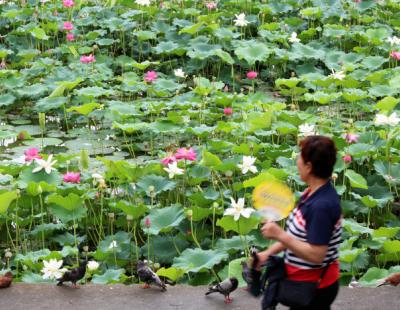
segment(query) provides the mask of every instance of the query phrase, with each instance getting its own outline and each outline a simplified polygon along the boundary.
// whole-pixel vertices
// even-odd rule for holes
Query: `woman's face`
[[[300,177],[303,181],[307,183],[307,181],[311,173],[311,164],[310,162],[306,163],[305,164],[302,157],[300,153],[297,158],[297,165],[300,176]]]

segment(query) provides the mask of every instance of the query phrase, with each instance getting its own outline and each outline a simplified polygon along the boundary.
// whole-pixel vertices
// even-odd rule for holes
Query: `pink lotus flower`
[[[31,162],[35,159],[40,159],[43,157],[39,155],[39,150],[35,148],[30,148],[24,152],[25,158],[25,162]]]
[[[164,166],[169,166],[167,165],[173,162],[176,162],[177,160],[175,156],[171,154],[170,155],[162,159],[161,162]]]
[[[253,79],[257,78],[258,74],[257,72],[253,71],[249,71],[247,74],[247,78],[252,80]]]
[[[63,25],[63,30],[69,31],[73,30],[73,24],[71,22],[67,21],[68,22],[64,22]]]
[[[349,164],[352,160],[351,156],[348,154],[347,154],[342,157],[343,161],[347,164]]]
[[[228,116],[233,114],[233,109],[230,107],[226,107],[225,109],[224,107],[223,113]]]
[[[346,141],[349,143],[354,143],[358,142],[359,136],[360,135],[349,133],[348,132],[345,136]]]
[[[217,8],[217,3],[215,2],[207,2],[206,5],[207,9],[212,10]]]
[[[63,0],[63,3],[64,7],[73,7],[74,5],[74,1],[72,0]]]
[[[187,148],[179,148],[175,154],[176,159],[181,160],[179,159],[184,159],[192,161],[196,160],[197,154],[196,156],[196,152],[192,149],[194,148],[185,149]]]
[[[150,71],[146,72],[144,80],[147,82],[152,82],[156,80],[157,78],[158,77],[156,72],[154,71]]]
[[[400,60],[400,52],[394,51],[393,50],[390,54],[391,57],[397,60]]]
[[[67,172],[67,173],[63,175],[63,181],[69,183],[80,183],[80,173],[78,172]]]
[[[151,226],[151,221],[149,217],[146,217],[145,220],[145,226],[148,228],[152,227]]]
[[[67,41],[71,41],[70,42],[74,41],[74,38],[75,40],[74,34],[70,33],[67,33],[66,37]]]
[[[85,55],[81,56],[80,61],[82,63],[91,63],[96,61],[96,60],[93,54],[91,54],[88,56]]]

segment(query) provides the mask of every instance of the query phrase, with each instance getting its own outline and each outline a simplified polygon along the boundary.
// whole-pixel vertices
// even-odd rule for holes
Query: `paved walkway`
[[[76,289],[68,287],[58,287],[54,285],[38,285],[18,283],[7,289],[0,290],[0,309],[9,310],[106,310],[148,310],[191,310],[198,309],[204,310],[227,309],[233,310],[242,309],[259,310],[260,306],[259,300],[252,297],[243,289],[239,289],[231,295],[234,299],[232,304],[228,305],[224,303],[222,295],[213,294],[206,297],[203,293],[208,289],[204,287],[177,286],[168,288],[167,292],[162,292],[155,288],[144,290],[137,285],[126,286],[118,284],[105,286],[99,285],[86,285]],[[343,287],[331,310],[352,310],[356,309],[375,310],[400,310],[400,288],[391,287],[373,288],[358,288],[350,289]],[[284,306],[278,309],[286,309]]]

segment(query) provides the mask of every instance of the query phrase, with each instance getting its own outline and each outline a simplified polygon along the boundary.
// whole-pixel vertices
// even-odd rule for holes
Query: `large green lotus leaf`
[[[312,94],[308,93],[307,92],[304,96],[305,100],[308,101],[312,101],[317,102],[321,104],[327,104],[341,97],[342,93],[326,93],[322,91],[318,91]]]
[[[8,49],[0,48],[0,59],[2,59],[6,58],[7,55],[15,54],[14,53],[12,50]]]
[[[169,207],[160,208],[152,209],[146,218],[142,218],[141,225],[145,232],[150,234],[157,235],[161,232],[170,232],[173,228],[178,226],[185,218],[184,210],[180,204],[176,204]],[[145,226],[145,221],[147,217],[150,219],[151,225],[148,229]]]
[[[87,213],[87,208],[83,207],[79,208],[76,209],[71,211],[59,205],[54,204],[56,205],[51,205],[49,208],[50,212],[64,223],[67,223],[71,221],[77,221],[85,217]]]
[[[380,110],[380,112],[384,111],[389,112],[391,112],[396,106],[400,100],[400,99],[395,98],[390,96],[388,96],[377,102],[377,103],[375,106],[376,109]]]
[[[6,131],[0,130],[0,140],[1,140],[7,139],[14,138],[18,135],[17,134],[16,132]]]
[[[187,33],[193,35],[197,33],[204,24],[204,22],[200,22],[198,23],[189,25],[185,27],[179,31],[179,34]]]
[[[62,195],[56,194],[55,193],[50,195],[46,198],[47,203],[53,203],[62,207],[66,209],[66,210],[73,211],[79,208],[82,208],[83,204],[83,199],[78,195],[74,193],[69,193],[68,196],[64,197]]]
[[[123,124],[117,122],[113,122],[113,127],[116,128],[121,129],[121,130],[126,132],[129,134],[133,133],[137,131],[141,131],[149,128],[149,124],[144,122],[131,123],[127,123]]]
[[[379,283],[378,280],[381,280],[387,277],[389,273],[388,270],[382,269],[380,269],[376,267],[372,267],[367,270],[367,271],[358,281],[361,286],[375,286]]]
[[[7,192],[0,193],[0,214],[5,214],[7,211],[12,201],[14,201],[18,196],[17,192],[15,191],[5,191]]]
[[[396,253],[400,252],[400,240],[388,240],[384,242],[383,247],[383,251],[386,253]]]
[[[233,231],[237,233],[242,235],[246,235],[251,231],[256,228],[260,222],[261,221],[259,217],[253,215],[249,218],[246,218],[242,216],[240,216],[239,220],[235,221],[233,216],[224,216],[220,219],[217,221],[216,225],[222,227],[226,232],[231,231]]]
[[[400,230],[400,227],[381,227],[375,230],[374,230],[372,234],[373,238],[394,238]]]
[[[345,173],[345,175],[349,180],[352,187],[357,188],[368,189],[367,182],[363,176],[350,169],[347,169]]]
[[[360,157],[365,156],[369,154],[375,150],[375,145],[373,145],[366,143],[362,143],[360,140],[360,143],[350,145],[348,148],[348,152],[351,156],[356,157]]]
[[[25,283],[34,284],[47,283],[47,284],[56,282],[54,281],[56,280],[47,279],[43,279],[43,275],[34,273],[30,271],[26,271],[28,272],[24,272],[21,278],[21,282]]]
[[[358,256],[366,250],[367,249],[359,249],[355,248],[357,249],[345,250],[341,251],[339,254],[339,260],[342,262],[347,263],[351,263],[355,261]]]
[[[87,87],[79,89],[74,91],[77,95],[86,97],[95,98],[103,96],[107,96],[115,94],[114,93],[114,91],[109,89],[107,89],[100,87],[95,86],[93,87]]]
[[[343,91],[342,95],[345,100],[349,102],[354,102],[359,101],[363,99],[368,98],[368,96],[367,92],[359,89],[346,89],[346,91]]]
[[[377,173],[383,177],[388,183],[394,183],[399,182],[398,177],[399,179],[400,173],[400,164],[389,164],[386,162],[381,161],[377,161],[375,162],[374,163],[374,167]]]
[[[380,56],[369,56],[365,58],[364,59],[361,63],[362,66],[367,69],[371,70],[375,70],[379,68],[386,62],[387,62],[387,58],[384,58]]]
[[[296,87],[299,82],[301,82],[301,79],[297,78],[292,78],[288,79],[279,79],[275,80],[275,83],[277,87],[282,88],[282,86],[285,86],[290,89]]]
[[[17,92],[19,96],[23,97],[34,98],[42,97],[48,90],[48,86],[47,86],[43,84],[37,83],[38,84],[34,84],[17,89],[16,92]]]
[[[92,283],[97,284],[107,284],[118,283],[122,282],[126,278],[125,273],[125,269],[121,268],[122,269],[107,269],[105,273],[101,275],[96,274],[93,276]]]
[[[31,30],[30,31],[31,35],[37,39],[42,40],[48,40],[49,37],[48,37],[43,29],[39,27],[36,27]]]
[[[243,182],[243,187],[247,188],[248,187],[255,187],[260,184],[266,181],[275,180],[276,180],[276,177],[270,173],[269,172],[263,171],[258,175]]]
[[[29,233],[32,235],[38,235],[42,233],[42,232],[47,233],[51,233],[56,230],[62,230],[66,227],[64,224],[60,223],[54,224],[56,223],[46,223],[48,224],[44,224],[36,225],[35,228]]]
[[[174,133],[179,132],[182,127],[170,121],[166,120],[158,120],[158,121],[148,124],[148,128],[158,134],[161,133]]]
[[[155,52],[158,54],[170,54],[179,49],[180,45],[176,43],[171,41],[162,42],[158,43],[158,45],[154,47]]]
[[[20,183],[21,186],[25,187],[31,182],[39,183],[43,181],[49,184],[60,185],[62,180],[61,176],[58,171],[53,171],[49,174],[46,173],[43,169],[38,172],[34,173],[32,173],[32,171],[34,167],[32,165],[25,168],[22,171],[19,177]]]
[[[187,241],[182,239],[175,236],[171,236],[165,235],[161,236],[160,235],[156,236],[152,236],[150,239],[150,256],[155,257],[157,262],[170,265],[175,257],[179,256],[179,253],[188,248],[189,244]],[[148,253],[148,246],[146,243],[141,249],[141,254],[146,257]]]
[[[221,45],[214,45],[203,42],[195,42],[197,43],[192,43],[188,48],[187,54],[190,58],[202,60],[215,55],[215,51],[221,49]]]
[[[246,122],[247,131],[249,132],[253,132],[262,129],[268,128],[272,125],[271,124],[273,113],[272,109],[262,113],[260,112],[252,112],[248,114]]]
[[[360,189],[354,190],[358,193],[365,196],[370,196],[378,203],[380,207],[383,207],[394,199],[393,194],[392,194],[387,186],[381,186],[377,184],[372,185],[374,186],[369,186],[367,190],[363,189]]]
[[[30,140],[25,140],[24,143],[27,147],[28,146],[36,147],[43,144],[43,147],[57,145],[59,145],[63,143],[63,140],[56,138],[44,137],[46,138],[40,139],[42,138],[37,138]]]
[[[185,274],[185,271],[182,269],[177,268],[173,267],[167,268],[163,267],[158,270],[157,271],[157,275],[163,277],[165,277],[169,279],[174,282],[175,282]]]
[[[367,41],[371,42],[376,45],[381,45],[384,40],[389,36],[389,33],[387,29],[385,28],[378,28],[374,29],[368,29],[365,33],[365,37],[369,40]]]
[[[213,210],[210,208],[208,208],[202,207],[193,206],[187,209],[192,211],[192,220],[195,221],[200,221],[209,216],[213,214]]]
[[[398,89],[395,88],[397,87],[392,87],[388,85],[375,85],[367,89],[370,96],[379,97],[386,96],[390,96],[394,95],[398,93]]]
[[[273,51],[268,48],[267,48],[265,44],[260,42],[248,42],[248,44],[243,45],[243,46],[236,49],[235,52],[239,59],[244,59],[247,61],[249,65],[254,65],[256,61],[260,61],[261,62],[267,60],[267,59],[272,52]]]
[[[344,229],[354,235],[366,234],[370,234],[374,231],[373,230],[358,223],[352,219],[344,219],[343,221],[343,225]]]
[[[163,91],[169,93],[175,93],[176,91],[181,89],[185,87],[185,84],[181,83],[177,83],[170,79],[166,79],[160,78],[153,82],[153,86],[155,91]]]
[[[291,59],[295,60],[296,59],[308,59],[321,60],[325,58],[325,54],[324,50],[313,47],[315,46],[308,45],[304,45],[300,43],[294,43],[291,50],[290,55]]]
[[[51,253],[49,249],[42,249],[42,250],[26,252],[28,253],[25,255],[21,254],[17,254],[15,257],[15,261],[25,263],[25,264],[29,262],[34,263],[36,263],[41,259],[48,257]]]
[[[36,103],[35,108],[38,112],[47,112],[49,111],[58,109],[63,106],[67,103],[68,99],[67,97],[47,97],[40,100]]]
[[[183,269],[187,272],[201,272],[212,269],[216,265],[223,261],[228,259],[228,254],[220,252],[216,250],[204,250],[197,248],[195,249],[187,249],[182,252],[180,256],[175,258],[173,262],[173,267],[175,267]]]
[[[239,283],[239,287],[246,287],[247,285],[246,281],[243,279],[242,274],[243,269],[242,264],[242,262],[244,262],[247,260],[246,257],[242,257],[244,258],[240,258],[230,261],[228,267],[228,277],[235,277],[238,279]]]
[[[213,53],[226,63],[230,65],[233,65],[235,63],[233,58],[232,58],[230,54],[222,50],[217,50]]]
[[[7,93],[6,94],[0,95],[0,106],[7,106],[13,104],[16,98],[16,97],[11,94]]]
[[[244,238],[246,238],[247,243],[251,243],[255,241],[255,237],[250,235],[251,236],[240,237],[242,236],[235,236],[229,239],[227,239],[219,238],[216,243],[216,249],[222,252],[233,252],[242,251],[244,246]]]
[[[204,150],[202,155],[202,159],[199,164],[203,166],[208,167],[212,169],[214,168],[214,169],[222,163],[218,156],[209,152],[205,150]]]
[[[127,215],[129,215],[133,217],[133,219],[137,219],[139,218],[148,211],[148,207],[147,207],[144,205],[135,205],[127,201],[123,200],[119,200],[115,205],[115,207],[121,210]]]
[[[149,193],[150,187],[149,189],[150,186],[154,187],[154,193],[156,194],[160,193],[164,191],[168,191],[173,189],[176,187],[176,183],[167,179],[164,177],[156,175],[147,175],[145,176],[140,178],[137,183],[137,186],[148,193]]]
[[[103,106],[100,104],[95,102],[91,102],[91,103],[84,104],[80,106],[73,106],[67,109],[67,112],[71,112],[74,111],[82,115],[86,115],[85,116],[92,112],[93,110],[101,108]]]

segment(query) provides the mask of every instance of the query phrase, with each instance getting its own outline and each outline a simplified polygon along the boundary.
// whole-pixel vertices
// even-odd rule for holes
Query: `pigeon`
[[[215,285],[209,287],[208,293],[207,291],[204,295],[208,295],[212,293],[218,292],[223,295],[225,296],[225,303],[230,303],[232,302],[232,298],[228,295],[238,288],[238,279],[235,277],[231,277]]]
[[[241,263],[242,267],[242,276],[244,280],[247,284],[248,285],[247,290],[248,290],[250,285],[252,282],[252,270],[255,270],[258,264],[259,259],[258,259],[256,246],[255,248],[253,245],[250,249],[250,257],[251,255],[250,268],[249,265],[246,261],[242,261]]]
[[[400,283],[400,273],[395,273],[388,277],[378,283],[377,287],[381,286],[386,285],[398,286]]]
[[[13,276],[12,272],[8,271],[3,275],[0,276],[0,288],[8,288],[12,282],[13,278]]]
[[[145,283],[143,287],[144,289],[150,287],[150,284],[154,283],[154,284],[162,289],[162,291],[166,291],[166,286],[161,280],[157,274],[149,267],[147,261],[144,261],[138,260],[137,265],[137,270],[138,276],[141,281]]]
[[[85,260],[79,262],[79,267],[77,267],[65,272],[61,278],[57,279],[57,282],[58,280],[57,286],[59,286],[63,285],[63,282],[72,282],[74,288],[78,288],[76,283],[84,277],[86,272],[87,261],[85,258]]]

